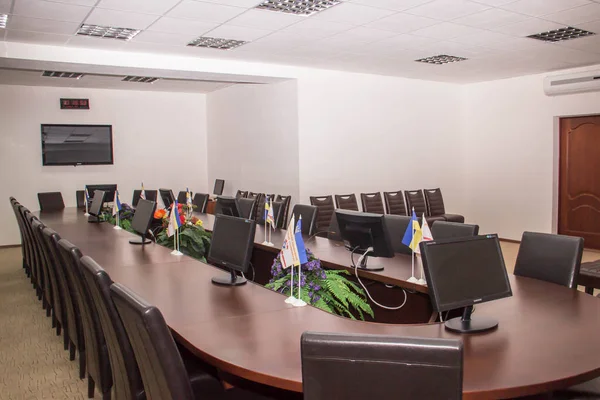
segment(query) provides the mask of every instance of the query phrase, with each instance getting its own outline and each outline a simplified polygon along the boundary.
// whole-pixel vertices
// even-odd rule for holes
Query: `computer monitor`
[[[114,199],[115,192],[117,189],[117,184],[94,184],[90,185],[85,185],[88,191],[88,195],[93,198],[95,190],[101,190],[105,192],[105,202],[112,202]]]
[[[137,245],[142,245],[152,242],[146,238],[146,234],[148,231],[152,222],[156,204],[155,202],[150,200],[140,199],[138,202],[131,225],[132,229],[140,235],[142,239],[136,240],[130,240],[129,243]]]
[[[495,328],[498,324],[497,320],[478,315],[471,318],[473,305],[506,297],[512,296],[511,288],[497,235],[480,236],[446,239],[423,242],[420,245],[424,270],[428,284],[430,296],[434,310],[440,312],[465,307],[463,316],[448,320],[445,324],[446,328],[453,331],[468,333],[482,331]]]
[[[208,256],[208,260],[215,265],[222,266],[230,271],[230,277],[212,277],[212,283],[220,285],[235,286],[245,284],[247,280],[243,277],[238,277],[236,272],[246,273],[251,258],[254,242],[256,224],[252,220],[224,215],[216,215],[212,233],[211,244]]]
[[[213,194],[218,195],[222,195],[224,187],[225,181],[221,179],[216,179],[215,182],[213,193]]]
[[[348,210],[336,210],[336,216],[339,228],[340,235],[346,246],[353,253],[360,253],[364,255],[360,260],[358,268],[374,271],[382,271],[384,268],[380,266],[367,266],[367,257],[383,257],[390,258],[394,257],[394,253],[389,236],[384,217],[382,214],[365,213]]]
[[[237,200],[233,197],[229,196],[218,196],[215,207],[215,212],[214,210],[215,215],[219,215],[219,214],[237,217],[241,217],[240,216],[239,208],[237,204]]]
[[[101,213],[103,204],[104,204],[106,196],[106,192],[99,190],[95,190],[94,193],[91,205],[88,210],[90,217],[88,218],[88,222],[100,222],[99,217]]]
[[[173,193],[171,189],[159,189],[160,196],[166,209],[170,208],[172,203],[176,200]]]

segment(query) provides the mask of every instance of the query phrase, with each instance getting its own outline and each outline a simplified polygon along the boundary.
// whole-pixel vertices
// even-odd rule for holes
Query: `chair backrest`
[[[580,237],[530,232],[524,232],[522,238],[517,257],[514,274],[546,281],[576,289],[584,244],[584,239]]]
[[[350,194],[346,195],[335,195],[336,208],[350,210],[359,211],[358,206],[357,200],[355,194]]]
[[[157,195],[158,191],[154,190],[144,189],[146,201],[147,200],[156,202],[157,200]],[[132,204],[133,207],[137,207],[138,204],[140,199],[141,191],[142,190],[137,189],[133,191]]]
[[[185,204],[187,200],[186,193],[188,192],[184,191],[180,191],[177,197],[177,199],[178,203],[183,204]],[[194,192],[190,191],[190,194],[192,197],[193,200],[193,193]]]
[[[110,367],[110,361],[106,347],[104,335],[100,323],[98,315],[94,307],[88,290],[83,277],[81,268],[79,264],[82,255],[79,249],[71,243],[65,239],[61,239],[58,243],[58,248],[65,263],[65,269],[75,290],[75,300],[79,306],[86,349],[86,358],[87,372],[99,387],[103,394],[112,387],[112,375]]]
[[[175,199],[174,195],[171,189],[164,189],[160,188],[159,191],[162,200],[165,208],[167,209],[171,207],[171,205]]]
[[[382,198],[380,192],[376,192],[374,193],[361,193],[361,200],[362,208],[364,212],[380,214],[385,214]]]
[[[428,215],[435,216],[441,215],[445,214],[445,207],[440,187],[435,189],[425,189],[424,192],[426,202],[428,211]]]
[[[248,219],[254,219],[256,215],[255,211],[256,203],[256,199],[246,198],[241,197],[237,199],[238,208],[240,213],[240,217]]]
[[[408,254],[412,254],[412,250],[407,246],[402,243],[403,238],[406,230],[411,220],[411,217],[407,216],[386,214],[384,217],[386,226],[391,243],[395,253]]]
[[[204,213],[206,212],[206,208],[209,196],[208,194],[200,193],[196,193],[193,198],[192,203],[197,206],[196,210],[195,211],[197,212]]]
[[[240,198],[244,198],[248,197],[248,191],[237,190],[235,197],[239,199]]]
[[[463,352],[462,341],[455,339],[423,338],[413,338],[394,336],[324,333],[305,332],[301,339],[303,391],[305,400],[360,399],[394,400],[400,398],[410,400],[434,399],[457,400],[462,399],[463,363]]]
[[[383,192],[385,205],[387,214],[400,215],[407,215],[403,194],[401,190],[393,192]]]
[[[115,399],[137,399],[144,388],[139,370],[131,344],[114,303],[111,297],[110,288],[112,281],[104,269],[88,256],[80,258],[83,275],[104,334],[108,350],[112,372]]]
[[[42,238],[42,230],[46,227],[40,220],[32,216],[31,221],[32,230],[38,250],[39,258],[39,265],[42,279],[41,280],[44,298],[45,298],[48,305],[49,307],[54,303],[52,286],[51,282],[49,260],[49,256]]]
[[[289,218],[289,210],[291,199],[291,195],[277,195],[274,201],[279,201],[283,203],[283,209],[279,225],[276,226],[279,228],[285,228],[285,225]]]
[[[248,196],[248,198],[252,198],[256,199],[255,214],[255,221],[260,224],[262,220],[263,225],[264,223],[264,212],[265,198],[265,194],[261,193],[256,193],[250,192]]]
[[[37,194],[41,212],[42,211],[56,211],[64,209],[65,207],[63,199],[61,192],[45,192]]]
[[[316,231],[316,227],[317,207],[312,205],[295,204],[293,208],[292,214],[295,218],[296,224],[300,216],[302,217],[302,234],[312,236]]]
[[[327,229],[327,238],[330,240],[339,241],[343,241],[339,227],[339,225],[336,214],[334,212],[331,216],[329,225]]]
[[[413,207],[415,212],[418,217],[422,217],[423,214],[427,215],[427,209],[423,194],[423,192],[420,188],[419,190],[406,190],[405,193],[406,205],[407,211],[407,215],[412,215]]]
[[[460,223],[443,221],[434,221],[431,227],[431,232],[434,239],[439,239],[454,238],[476,236],[479,232],[479,226],[477,225]]]
[[[318,210],[317,213],[317,221],[316,223],[318,231],[322,231],[328,229],[332,216],[335,210],[335,204],[334,206],[333,196],[328,195],[326,196],[310,196],[310,201],[311,205],[316,206]]]
[[[83,190],[76,190],[76,204],[77,208],[85,208],[85,191]]]
[[[172,337],[169,329],[159,309],[149,304],[123,285],[114,282],[110,288],[113,301],[117,309],[133,350],[142,378],[147,399],[178,400],[193,400],[194,398],[187,373],[180,354]]]

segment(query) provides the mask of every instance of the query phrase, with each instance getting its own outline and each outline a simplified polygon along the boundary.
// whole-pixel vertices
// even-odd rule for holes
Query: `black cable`
[[[332,233],[336,233],[328,230],[326,231],[319,231],[310,236],[309,237],[306,241],[306,242],[309,241],[317,236],[322,233],[328,233],[326,234]]]

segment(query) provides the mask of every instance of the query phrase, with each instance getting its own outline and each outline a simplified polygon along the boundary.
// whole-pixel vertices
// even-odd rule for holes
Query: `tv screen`
[[[47,166],[56,165],[92,165],[113,164],[112,129],[112,125],[67,125],[41,124],[42,146],[42,151],[43,165]]]

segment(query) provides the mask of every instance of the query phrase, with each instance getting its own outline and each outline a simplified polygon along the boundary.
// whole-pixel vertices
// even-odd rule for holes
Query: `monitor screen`
[[[93,196],[92,204],[89,208],[88,212],[92,215],[97,217],[100,215],[105,199],[106,194],[104,191],[100,190],[96,190]]]
[[[90,197],[93,198],[95,190],[100,190],[105,192],[105,202],[112,202],[114,199],[115,192],[117,189],[117,184],[95,184],[91,185],[86,185],[87,190]]]
[[[216,216],[219,214],[237,217],[241,216],[240,215],[239,208],[236,200],[234,197],[224,196],[219,196],[216,203],[214,212]]]
[[[160,196],[165,208],[170,208],[172,203],[175,201],[174,195],[171,189],[159,189]]]
[[[337,219],[340,235],[345,244],[349,249],[361,252],[365,251],[370,247],[374,248],[368,255],[378,257],[394,257],[394,252],[392,247],[385,220],[383,215],[379,214],[366,213],[348,210],[336,210],[335,214]]]
[[[146,200],[144,199],[140,199],[137,205],[131,225],[132,229],[141,235],[145,235],[149,228],[152,221],[155,209],[156,203],[153,201]]]
[[[213,194],[218,195],[222,195],[225,181],[221,179],[216,179],[215,182]]]
[[[92,165],[113,164],[112,125],[67,125],[41,124],[42,154],[43,165],[47,166],[60,165]]]
[[[209,261],[216,265],[222,266],[237,271],[246,272],[251,258],[253,248],[255,233],[255,222],[251,220],[223,215],[216,215],[212,235],[211,244],[208,257]]]
[[[473,237],[439,240],[424,242],[420,245],[424,269],[434,310],[439,312],[472,305],[505,297],[510,297],[512,293],[497,234]]]

